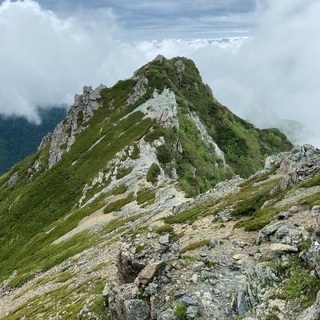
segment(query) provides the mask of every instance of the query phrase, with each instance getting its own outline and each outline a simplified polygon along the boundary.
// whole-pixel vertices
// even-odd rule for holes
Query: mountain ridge
[[[0,300],[30,292],[40,290],[47,295],[48,302],[40,295],[29,308],[27,298],[20,299],[23,309],[8,308],[8,320],[21,315],[21,310],[38,317],[87,318],[92,303],[98,304],[92,318],[101,316],[124,319],[141,319],[124,313],[141,304],[147,310],[154,308],[153,319],[180,319],[188,316],[191,320],[202,314],[204,319],[209,319],[214,305],[202,306],[202,300],[208,305],[210,298],[200,298],[208,288],[217,295],[217,318],[233,319],[267,312],[262,305],[262,299],[250,293],[252,289],[249,278],[240,275],[241,271],[256,279],[246,268],[245,260],[254,268],[264,258],[279,264],[278,251],[282,260],[302,252],[303,241],[314,239],[311,230],[291,228],[298,216],[304,219],[303,210],[311,212],[317,204],[319,178],[319,151],[311,146],[292,149],[292,145],[278,129],[260,130],[236,116],[214,99],[211,89],[203,83],[196,67],[191,60],[179,57],[167,60],[162,55],[136,71],[131,79],[121,80],[111,88],[100,86],[96,89],[86,86],[82,95],[78,95],[65,120],[60,123],[52,133],[43,139],[38,152],[17,165],[0,178],[0,223],[5,227],[0,230],[1,251],[0,274],[1,281]],[[238,275],[251,288],[235,293],[237,285],[228,286],[228,295],[213,289],[218,270],[229,280]],[[264,238],[256,241],[256,234],[278,219],[278,227]],[[172,298],[179,285],[186,292],[182,295],[196,300],[197,304]],[[145,267],[158,269],[144,285],[141,273]],[[291,218],[294,210],[289,208],[291,192],[299,208],[295,217]],[[207,261],[201,251],[208,256],[217,254],[218,264]],[[139,267],[130,271],[123,269],[124,261]],[[305,261],[311,266],[310,246],[305,243],[307,257]],[[285,237],[273,237],[273,233],[281,234],[281,222],[286,228]],[[131,288],[135,292],[128,301],[122,294]],[[249,239],[246,245],[234,245],[238,238]],[[263,267],[263,275],[270,294],[269,281],[265,273],[270,269]],[[129,276],[139,278],[127,284],[120,280]],[[101,292],[109,276],[116,284],[107,283],[103,298]],[[267,159],[267,166],[263,169],[266,157],[280,151],[279,155]],[[183,278],[178,286],[173,279],[178,275]],[[61,302],[67,291],[68,303],[64,306]],[[145,289],[154,276],[153,288]],[[295,309],[293,317],[302,312],[300,307]],[[298,233],[296,240],[290,233],[291,229]],[[72,303],[75,294],[79,295],[79,302]],[[209,277],[202,281],[201,274],[206,272]],[[296,187],[301,193],[300,198],[294,194]],[[183,270],[194,280],[183,277]],[[125,258],[117,260],[117,251]],[[55,289],[51,291],[47,283],[52,283]],[[279,271],[279,279],[287,280]],[[169,298],[166,303],[160,293]],[[109,307],[102,306],[104,298]],[[81,286],[85,287],[84,293],[79,292]],[[177,309],[183,313],[179,318]],[[313,223],[306,221],[309,228]]]

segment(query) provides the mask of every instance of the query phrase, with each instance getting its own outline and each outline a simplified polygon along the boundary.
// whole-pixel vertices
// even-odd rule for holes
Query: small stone
[[[102,294],[105,299],[109,299],[108,298],[112,290],[111,289],[109,285],[110,284],[106,284],[103,290]]]
[[[219,295],[221,292],[218,288],[214,288],[213,291],[213,292],[215,295]]]
[[[170,238],[169,234],[166,234],[162,236],[159,238],[159,243],[163,245],[168,245],[170,240]]]
[[[194,305],[194,306],[198,305],[198,301],[197,301],[193,299],[188,296],[184,296],[181,298],[181,302],[182,302],[188,306]]]
[[[185,295],[187,293],[183,290],[178,290],[174,292],[174,296],[175,298],[179,298]]]
[[[187,309],[186,313],[187,319],[192,319],[196,318],[196,317],[199,312],[199,308],[196,306],[189,306]]]
[[[204,281],[208,279],[213,278],[215,275],[211,272],[206,270],[202,270],[201,273],[200,277],[201,281]]]
[[[209,279],[209,283],[213,286],[215,286],[218,282],[218,280],[216,279]]]
[[[291,213],[295,213],[299,212],[299,208],[296,206],[292,206],[289,208],[289,212]]]
[[[214,239],[210,239],[210,245],[208,245],[212,248],[215,248],[219,243],[219,241],[217,239],[213,238]]]
[[[124,309],[123,311],[126,316],[126,318],[124,319],[131,320],[144,320],[149,318],[150,316],[150,308],[149,304],[145,301],[136,299],[131,299],[133,300],[125,300],[124,303]]]
[[[157,293],[158,289],[158,285],[154,283],[148,283],[150,284],[146,287],[146,291],[151,295],[155,295]]]
[[[232,256],[233,259],[237,261],[242,259],[244,256],[243,254],[236,254]]]
[[[194,274],[192,275],[190,280],[194,283],[196,284],[198,281],[198,275],[196,274]]]
[[[200,261],[198,262],[193,263],[192,268],[192,270],[196,272],[200,272],[203,266],[204,266],[204,262]]]

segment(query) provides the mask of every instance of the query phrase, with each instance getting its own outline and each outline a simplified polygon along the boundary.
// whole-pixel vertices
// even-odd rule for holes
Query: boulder
[[[142,269],[136,278],[135,281],[136,284],[141,284],[145,285],[149,284],[156,275],[164,268],[165,264],[165,262],[163,261],[159,261],[151,263],[150,263]]]
[[[135,258],[134,254],[128,251],[124,250],[120,250],[117,256],[117,263],[118,273],[119,279],[121,283],[128,283],[133,282],[138,275],[139,273],[145,266],[144,262]]]

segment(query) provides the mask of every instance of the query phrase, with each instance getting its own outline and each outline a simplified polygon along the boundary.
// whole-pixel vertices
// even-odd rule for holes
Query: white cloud
[[[114,41],[109,34],[98,28],[102,26],[86,23],[82,23],[74,18],[60,19],[52,12],[43,10],[35,1],[4,1],[0,7],[0,37],[1,41],[0,60],[0,67],[1,71],[0,82],[1,89],[0,96],[0,109],[2,113],[25,115],[29,118],[33,118],[35,105],[43,105],[64,102],[71,102],[75,92],[80,90],[84,84],[96,81],[100,63],[106,56],[105,52],[112,48]],[[112,28],[113,18],[111,12],[109,18],[111,23],[103,28]]]
[[[160,53],[169,58],[177,55],[189,57],[195,61],[204,79],[212,88],[217,98],[237,114],[258,124],[274,123],[274,118],[284,118],[299,121],[307,126],[311,132],[305,141],[320,146],[320,128],[317,117],[319,113],[318,104],[320,100],[320,65],[317,60],[320,55],[320,44],[317,40],[320,27],[320,4],[318,0],[305,0],[302,5],[301,0],[273,0],[261,2],[255,15],[257,25],[254,35],[249,40],[237,39],[228,43],[218,43],[205,40],[190,42],[167,39],[160,42],[140,41],[133,44],[117,41],[116,37],[125,38],[118,26],[117,18],[111,9],[100,10],[99,19],[93,19],[93,12],[77,11],[75,16],[68,18],[59,18],[54,12],[43,10],[34,0],[10,2],[5,0],[0,7],[0,36],[1,40],[0,61],[1,74],[0,79],[0,109],[2,113],[9,114],[16,113],[30,118],[34,117],[34,106],[65,102],[70,103],[75,93],[81,92],[83,85],[97,86],[101,82],[110,86],[118,80],[130,77],[134,71]],[[175,30],[171,30],[173,38]],[[98,17],[98,10],[94,12]]]

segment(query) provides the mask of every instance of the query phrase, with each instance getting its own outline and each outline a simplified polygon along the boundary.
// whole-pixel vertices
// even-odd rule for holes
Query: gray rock
[[[170,241],[170,235],[168,234],[166,234],[164,235],[159,238],[159,243],[163,245],[168,245]]]
[[[53,167],[61,158],[64,153],[70,150],[75,141],[75,136],[87,128],[84,124],[94,115],[94,110],[98,109],[101,105],[98,101],[100,97],[100,92],[105,86],[101,85],[94,90],[93,90],[91,86],[87,86],[83,87],[83,95],[75,95],[73,107],[72,105],[65,120],[57,125],[52,134],[43,139],[39,147],[41,150],[50,140],[50,146],[48,164],[49,168]],[[61,146],[67,146],[64,148]]]
[[[194,306],[198,305],[198,301],[189,297],[190,296],[183,296],[181,299],[182,302],[188,306],[194,305],[192,306]]]
[[[214,288],[213,291],[214,294],[216,295],[220,295],[221,293],[221,292],[218,288]]]
[[[199,312],[199,308],[196,306],[189,306],[187,309],[186,313],[187,319],[193,319],[197,317],[195,316],[197,316]]]
[[[265,241],[269,241],[269,237],[277,231],[283,224],[283,222],[282,221],[279,221],[275,222],[271,222],[260,231],[257,237],[257,243],[260,244],[260,243]]]
[[[159,54],[158,54],[154,60],[152,61],[159,62],[159,66],[160,65],[166,60],[167,60],[163,55]]]
[[[147,287],[146,286],[146,291],[151,295],[155,295],[157,292],[159,287],[158,284],[154,283],[149,283]]]
[[[117,256],[117,261],[118,275],[121,282],[122,283],[126,283],[133,282],[138,275],[141,270],[145,267],[145,263],[142,261],[136,259],[134,255],[130,252],[125,250],[120,250]]]
[[[124,301],[124,308],[123,313],[124,317],[120,320],[146,320],[150,318],[150,307],[149,305],[146,301],[135,299],[131,300],[128,300]]]
[[[206,270],[202,270],[200,276],[200,280],[202,281],[206,281],[204,280],[210,279],[215,277],[215,274],[211,272]]]
[[[279,227],[276,232],[275,235],[278,239],[282,239],[289,234],[290,231],[294,229],[294,226],[292,225],[283,225]]]
[[[294,246],[289,245],[280,243],[272,243],[274,244],[270,244],[269,249],[270,249],[272,253],[279,254],[279,255],[287,253],[294,253],[298,252],[298,248]]]
[[[219,244],[219,240],[215,238],[211,239],[210,240],[210,245],[208,245],[212,248],[214,248]]]
[[[307,253],[306,252],[306,256],[305,260],[312,268],[313,266],[318,276],[320,276],[320,244],[317,242],[313,242],[310,247]]]
[[[243,317],[248,313],[249,309],[248,302],[247,304],[245,293],[242,291],[240,291],[237,296],[237,308],[238,314],[242,317]]]
[[[112,290],[109,284],[107,283],[104,288],[102,294],[102,295],[107,306],[109,306],[109,300],[111,293],[112,295]]]
[[[174,296],[175,298],[179,298],[185,295],[187,293],[183,290],[178,290],[174,292]]]
[[[196,273],[192,275],[190,279],[192,282],[196,284],[198,281],[198,273],[197,275]]]
[[[175,320],[177,319],[173,314],[172,310],[170,309],[171,310],[167,310],[163,312],[158,316],[157,320]]]
[[[196,261],[198,262],[194,262],[192,265],[192,270],[195,272],[200,272],[203,266],[204,266],[204,262],[200,261]]]

